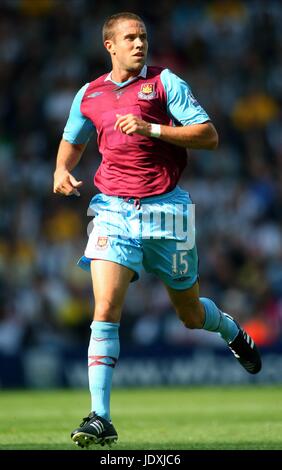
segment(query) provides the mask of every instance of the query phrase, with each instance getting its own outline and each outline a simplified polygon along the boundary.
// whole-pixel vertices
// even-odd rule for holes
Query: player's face
[[[113,53],[115,53],[114,57],[116,62],[120,69],[133,72],[141,70],[146,60],[148,48],[147,36],[146,29],[144,24],[134,20],[124,20],[118,22],[115,27],[115,31],[113,39],[111,42],[111,46],[109,50]]]

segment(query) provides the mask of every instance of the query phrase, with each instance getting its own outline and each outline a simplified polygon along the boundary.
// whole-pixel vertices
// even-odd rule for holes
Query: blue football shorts
[[[188,193],[178,186],[170,192],[156,196],[137,199],[108,196],[100,193],[94,196],[89,204],[88,215],[94,217],[88,226],[88,234],[89,238],[84,255],[77,264],[84,269],[89,270],[91,260],[96,259],[111,261],[127,267],[135,273],[132,279],[133,282],[139,278],[142,267],[148,272],[156,274],[166,285],[174,289],[183,290],[191,287],[198,279],[198,259],[195,238],[195,213],[194,206]]]

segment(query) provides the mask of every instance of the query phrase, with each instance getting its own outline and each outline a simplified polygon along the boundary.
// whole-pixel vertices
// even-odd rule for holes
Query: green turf
[[[118,450],[141,449],[145,450],[162,449],[233,450],[282,449],[282,387],[271,387],[251,386],[253,387],[199,388],[169,388],[114,390],[112,398],[112,419],[119,433],[119,442],[114,448]],[[78,425],[82,417],[88,414],[89,400],[88,393],[83,391],[2,391],[0,397],[0,450],[7,449],[73,450],[83,452],[72,443],[69,436],[71,430]]]

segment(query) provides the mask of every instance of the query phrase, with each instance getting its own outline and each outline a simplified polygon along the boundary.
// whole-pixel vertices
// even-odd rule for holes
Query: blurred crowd
[[[93,176],[100,162],[95,140],[91,141],[75,173],[84,183],[80,198],[73,197],[65,198],[52,194],[52,180],[57,149],[74,95],[83,84],[110,70],[110,63],[102,44],[101,29],[106,16],[121,11],[131,11],[141,15],[147,26],[149,38],[149,64],[169,67],[188,82],[198,100],[212,118],[220,137],[220,147],[214,152],[200,151],[190,152],[189,163],[180,185],[189,191],[196,206],[197,241],[200,258],[201,294],[215,300],[220,307],[241,321],[261,346],[275,344],[282,341],[282,18],[282,6],[279,0],[255,1],[226,0],[172,2],[168,0],[149,2],[138,0],[97,2],[93,0],[1,0],[0,7],[0,322],[0,351],[7,353],[20,352],[30,347],[60,348],[87,344],[93,308],[92,292],[90,276],[78,268],[76,262],[83,253],[87,238],[87,226],[90,221],[86,214],[89,200],[95,192]],[[145,275],[130,287],[124,308],[121,332],[123,344],[141,344],[148,347],[157,342],[173,345],[220,344],[217,336],[200,331],[186,331],[171,308],[164,287],[154,276]]]

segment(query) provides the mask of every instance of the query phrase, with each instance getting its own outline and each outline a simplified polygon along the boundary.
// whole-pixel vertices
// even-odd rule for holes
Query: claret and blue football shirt
[[[67,123],[64,130],[63,139],[74,144],[86,144],[96,128],[98,145],[102,160],[94,178],[94,183],[101,192],[108,195],[121,196],[145,197],[161,194],[172,190],[176,185],[187,162],[187,154],[186,149],[163,141],[158,139],[137,134],[129,135],[122,133],[119,129],[113,130],[118,115],[133,114],[150,123],[169,125],[190,125],[208,122],[210,118],[194,97],[188,84],[168,69],[153,67],[145,65],[138,76],[123,83],[116,83],[111,78],[111,74],[106,74],[83,86],[75,96]]]

